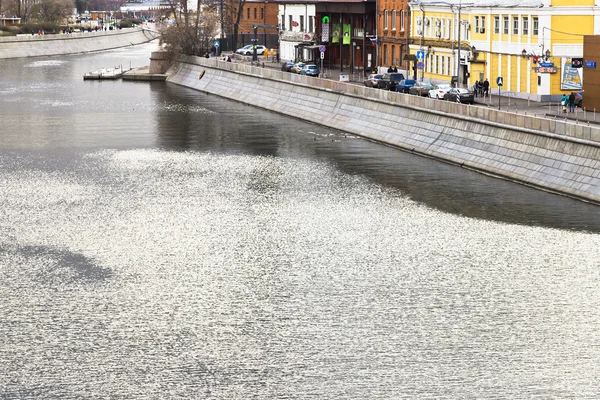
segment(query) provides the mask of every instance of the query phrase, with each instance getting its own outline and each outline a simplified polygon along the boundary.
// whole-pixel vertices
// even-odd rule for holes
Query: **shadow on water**
[[[30,260],[36,264],[41,266],[37,273],[38,278],[43,282],[52,282],[56,280],[71,283],[95,283],[102,282],[108,279],[113,275],[110,269],[101,267],[95,264],[92,259],[81,254],[72,252],[67,250],[60,250],[45,246],[23,246],[13,251],[14,255]]]
[[[539,226],[580,231],[600,232],[600,214],[597,206],[489,176],[356,137],[338,131],[280,115],[257,108],[167,83],[166,87],[155,86],[152,92],[158,104],[170,104],[172,107],[162,107],[156,114],[158,146],[166,149],[215,152],[296,158],[315,158],[334,165],[347,174],[363,176],[381,185],[398,189],[404,195],[418,202],[442,211],[467,217],[517,224]]]

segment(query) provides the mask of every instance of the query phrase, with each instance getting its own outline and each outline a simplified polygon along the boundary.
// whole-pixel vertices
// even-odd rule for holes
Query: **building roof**
[[[501,8],[513,8],[517,7],[524,8],[539,8],[543,7],[543,2],[540,0],[417,0],[412,3],[433,6],[438,5],[442,6],[455,5],[462,5],[462,7],[483,7],[490,8],[488,7]]]

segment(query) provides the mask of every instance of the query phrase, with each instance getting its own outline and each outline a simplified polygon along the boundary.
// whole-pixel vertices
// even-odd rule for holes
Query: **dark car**
[[[396,91],[398,92],[405,93],[409,93],[410,88],[416,84],[416,80],[411,79],[408,79],[400,81],[396,87]]]
[[[377,82],[377,87],[381,89],[389,90],[394,91],[398,82],[404,80],[404,75],[401,73],[385,73],[382,78],[382,79]]]
[[[294,63],[290,61],[286,62],[283,62],[281,65],[281,70],[285,72],[290,72],[291,69],[294,65]]]
[[[444,95],[443,99],[446,100],[456,102],[474,104],[474,92],[466,89],[451,88],[448,92],[447,91]]]
[[[429,96],[429,91],[434,89],[436,87],[431,84],[432,83],[416,82],[409,90],[409,94],[415,95],[419,95],[425,97]]]

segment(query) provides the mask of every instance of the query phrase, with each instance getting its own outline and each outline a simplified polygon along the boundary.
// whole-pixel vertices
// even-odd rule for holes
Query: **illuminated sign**
[[[536,73],[557,73],[558,71],[557,67],[536,67],[534,69]]]

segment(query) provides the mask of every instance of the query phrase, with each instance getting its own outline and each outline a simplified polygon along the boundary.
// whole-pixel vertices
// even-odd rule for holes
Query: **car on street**
[[[283,62],[281,65],[281,70],[285,72],[290,72],[290,70],[294,65],[294,63],[290,61],[286,62]]]
[[[414,95],[418,95],[424,97],[429,95],[429,91],[433,89],[435,87],[430,83],[420,82],[416,82],[413,86],[409,88],[409,94]]]
[[[411,79],[407,79],[399,82],[396,87],[396,91],[402,93],[409,93],[410,88],[416,84],[416,80]]]
[[[370,74],[364,81],[364,85],[368,87],[375,88],[377,87],[377,82],[382,79],[383,75],[384,74]]]
[[[440,84],[442,85],[437,85],[431,90],[429,92],[428,96],[431,98],[439,99],[443,99],[445,93],[454,87],[448,84]]]
[[[240,48],[235,51],[236,54],[245,55],[253,55],[253,45],[247,45],[241,48]],[[267,51],[266,47],[262,45],[257,45],[257,47],[256,51],[257,55],[263,55],[265,51]]]
[[[316,65],[312,64],[307,64],[299,71],[300,75],[312,76],[313,77],[318,77],[320,73],[319,69]]]
[[[456,102],[474,104],[474,92],[466,89],[460,88],[453,88],[444,94],[444,100]]]
[[[394,91],[398,82],[404,80],[404,75],[401,73],[385,73],[381,79],[377,83],[377,87],[381,89],[389,90]]]
[[[302,62],[298,62],[300,63],[295,63],[293,67],[291,67],[290,72],[295,73],[299,73],[300,71],[306,64]]]

